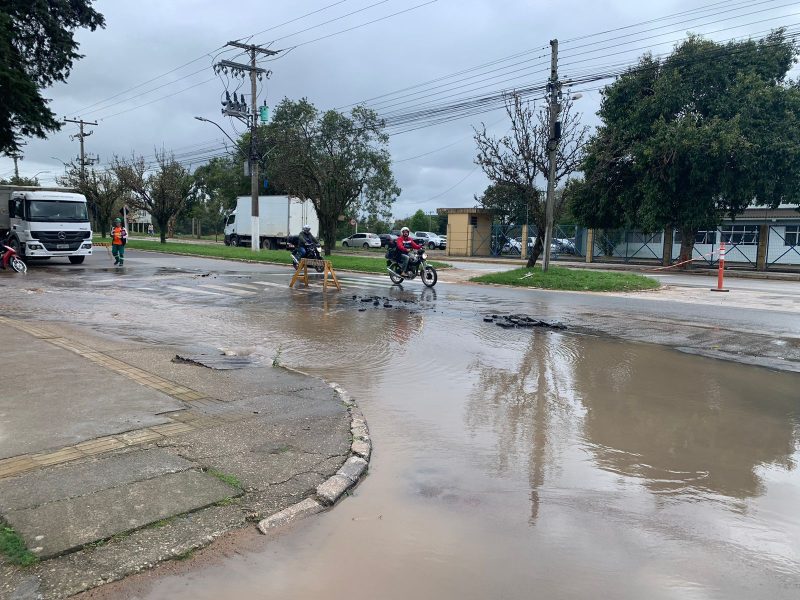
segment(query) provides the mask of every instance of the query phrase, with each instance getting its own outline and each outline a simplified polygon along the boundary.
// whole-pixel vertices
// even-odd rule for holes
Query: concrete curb
[[[372,446],[366,421],[363,414],[347,391],[334,382],[326,382],[338,395],[347,408],[350,416],[352,441],[351,446],[351,454],[336,474],[317,486],[315,496],[307,498],[259,521],[256,528],[263,534],[275,529],[289,524],[332,507],[352,488],[358,484],[368,469]],[[308,373],[289,367],[281,366],[286,370],[310,377]]]

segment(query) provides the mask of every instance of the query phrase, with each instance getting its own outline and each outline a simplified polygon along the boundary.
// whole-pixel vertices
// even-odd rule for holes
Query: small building
[[[446,255],[451,256],[490,256],[492,252],[491,244],[492,236],[493,210],[481,208],[437,208],[437,215],[448,217]]]

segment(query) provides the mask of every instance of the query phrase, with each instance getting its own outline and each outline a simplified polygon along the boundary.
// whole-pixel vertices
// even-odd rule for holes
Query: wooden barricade
[[[331,260],[326,260],[310,259],[302,258],[290,282],[290,287],[293,287],[298,280],[304,283],[307,288],[309,285],[309,278],[308,267],[314,267],[323,266],[323,291],[327,291],[327,287],[329,278],[336,287],[338,291],[341,291],[341,286],[332,267]]]

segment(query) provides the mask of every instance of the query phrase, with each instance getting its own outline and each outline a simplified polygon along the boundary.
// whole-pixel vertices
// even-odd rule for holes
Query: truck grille
[[[90,237],[91,233],[82,231],[38,231],[31,233],[32,237],[39,240],[48,251],[70,251],[77,250],[80,246],[82,242]]]

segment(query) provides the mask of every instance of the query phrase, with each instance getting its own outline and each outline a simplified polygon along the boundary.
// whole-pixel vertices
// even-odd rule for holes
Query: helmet
[[[123,220],[119,217],[115,218],[114,222],[117,223],[121,223],[122,221]]]
[[[401,230],[401,235],[410,234],[410,231],[408,227],[403,227]]]
[[[303,224],[302,230],[306,232],[309,232],[311,228],[309,224],[305,224],[304,226]]]

